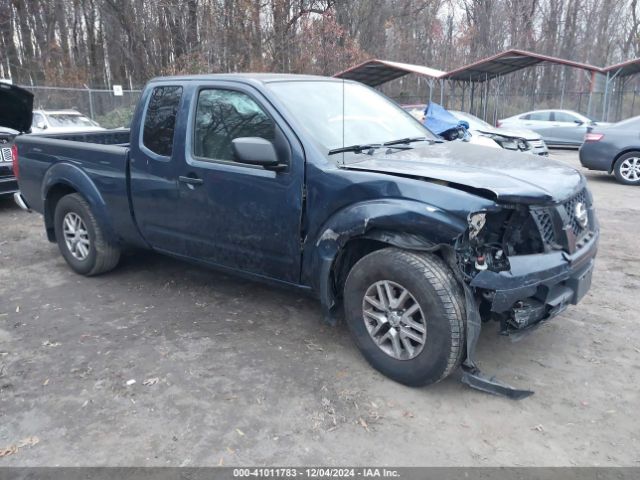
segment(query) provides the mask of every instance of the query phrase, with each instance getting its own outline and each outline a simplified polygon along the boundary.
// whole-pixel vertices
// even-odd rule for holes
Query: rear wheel
[[[60,199],[56,206],[54,217],[54,225],[57,243],[63,256],[72,269],[79,274],[90,276],[106,272],[114,268],[118,263],[120,256],[120,249],[108,242],[89,205],[83,197],[78,194],[69,194]]]
[[[386,376],[406,385],[417,386],[432,384],[448,376],[462,361],[464,349],[464,298],[460,287],[449,268],[440,258],[433,254],[417,253],[391,248],[387,248],[367,255],[354,265],[347,278],[344,291],[345,317],[356,344],[371,365]]]
[[[640,185],[640,152],[630,152],[621,156],[616,162],[614,166],[614,173],[617,180],[621,183],[629,185]]]

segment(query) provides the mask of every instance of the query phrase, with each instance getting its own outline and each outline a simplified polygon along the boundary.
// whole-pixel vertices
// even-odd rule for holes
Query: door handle
[[[185,183],[191,185],[201,185],[203,184],[203,180],[204,179],[185,176],[179,176],[178,179],[180,182]]]

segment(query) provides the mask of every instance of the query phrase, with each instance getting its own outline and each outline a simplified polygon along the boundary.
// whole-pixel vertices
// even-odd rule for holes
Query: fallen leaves
[[[368,432],[370,431],[368,423],[361,417],[359,419],[359,424]]]
[[[312,340],[306,339],[305,338],[304,342],[306,346],[309,350],[318,351],[324,351],[322,347],[319,345],[315,344]]]
[[[146,386],[151,386],[156,384],[160,381],[159,377],[152,377],[154,378],[150,378],[143,381],[143,385]]]
[[[61,345],[61,343],[57,342],[52,342],[51,340],[47,340],[41,344],[43,345],[41,346],[48,347],[56,347]]]
[[[245,436],[245,433],[241,430],[237,428],[234,430],[239,434],[237,435],[244,436]]]
[[[9,446],[4,448],[0,448],[0,458],[18,453],[19,450],[26,447],[32,447],[39,443],[40,439],[36,436],[30,436],[21,440],[15,444]]]
[[[18,452],[18,450],[17,445],[13,445],[4,448],[0,448],[0,458],[7,456],[12,455]]]
[[[39,443],[40,439],[36,436],[29,436],[31,437],[27,437],[19,442],[18,443],[17,447],[19,448],[23,448],[27,446],[31,447],[34,446]]]

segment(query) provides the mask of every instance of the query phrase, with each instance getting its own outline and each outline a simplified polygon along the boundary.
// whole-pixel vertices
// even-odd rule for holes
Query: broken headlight
[[[468,221],[469,225],[469,238],[472,239],[476,238],[484,226],[486,222],[486,213],[482,212],[474,213],[469,215]]]

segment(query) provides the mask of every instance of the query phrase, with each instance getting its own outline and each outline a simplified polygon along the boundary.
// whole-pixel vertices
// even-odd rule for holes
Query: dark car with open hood
[[[557,315],[583,297],[589,290],[599,234],[593,201],[582,174],[562,163],[508,151],[442,141],[397,105],[374,90],[354,82],[321,77],[271,74],[158,77],[146,86],[129,129],[69,135],[19,136],[17,140],[20,194],[15,195],[21,207],[41,213],[49,241],[55,242],[72,270],[87,276],[105,273],[117,266],[122,250],[131,247],[146,248],[252,278],[294,288],[318,297],[327,323],[344,319],[358,348],[373,367],[398,382],[415,386],[437,383],[462,365],[464,382],[479,389],[520,399],[532,392],[515,389],[482,374],[476,364],[475,349],[482,323],[495,319],[505,334],[526,329]]]
[[[13,142],[17,135],[30,129],[31,123],[31,114],[33,102],[33,94],[22,88],[6,83],[0,83],[0,197],[10,195],[18,191],[17,182],[13,170],[13,161],[15,148]]]

